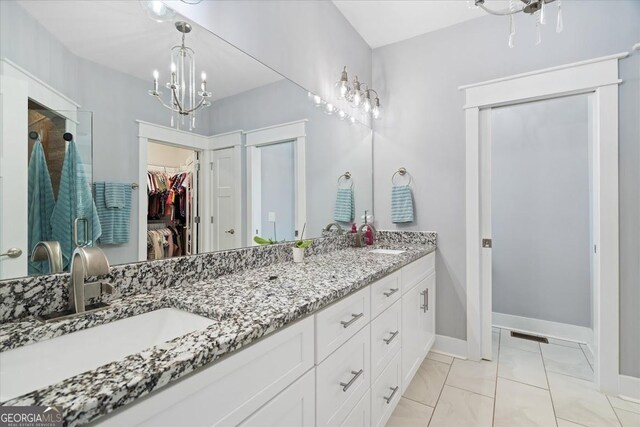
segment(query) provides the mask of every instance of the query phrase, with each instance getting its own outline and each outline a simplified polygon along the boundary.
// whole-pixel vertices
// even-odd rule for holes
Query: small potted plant
[[[295,241],[295,245],[292,249],[293,253],[293,260],[295,263],[299,263],[303,262],[304,256],[304,250],[312,244],[312,240],[303,240],[304,232],[306,227],[306,223],[304,224],[300,239]]]

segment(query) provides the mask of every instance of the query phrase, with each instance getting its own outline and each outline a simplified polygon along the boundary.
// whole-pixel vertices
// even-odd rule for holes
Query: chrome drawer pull
[[[423,305],[420,306],[421,309],[426,313],[428,310],[429,301],[428,292],[428,287],[427,289],[419,294],[422,296],[423,296]]]
[[[346,392],[353,384],[363,373],[363,369],[358,370],[360,371],[351,371],[351,375],[352,373],[354,375],[352,379],[347,383],[340,382],[340,386],[344,387],[343,388],[343,392]]]
[[[390,292],[384,292],[383,294],[387,297],[389,297],[395,293],[400,289],[398,288],[393,288],[388,291]]]
[[[364,313],[360,313],[358,314],[352,314],[352,319],[348,321],[343,321],[339,322],[344,326],[342,327],[346,328],[348,327],[360,318],[364,316]]]
[[[383,340],[387,345],[391,343],[399,333],[399,331],[395,331],[394,333],[393,331],[391,337],[387,339],[383,339]]]
[[[389,404],[391,400],[392,400],[399,388],[399,386],[395,386],[397,387],[390,387],[390,390],[392,390],[392,392],[390,396],[388,397],[383,397],[386,401],[387,404]]]

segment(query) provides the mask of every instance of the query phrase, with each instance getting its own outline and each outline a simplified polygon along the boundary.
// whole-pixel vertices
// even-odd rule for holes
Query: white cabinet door
[[[315,370],[311,369],[302,377],[292,384],[239,425],[245,427],[311,427],[315,425]]]
[[[371,360],[372,382],[375,381],[401,347],[401,337],[402,333],[401,328],[402,319],[401,310],[401,302],[397,301],[379,316],[371,322]]]
[[[424,321],[423,326],[424,327],[421,354],[423,359],[425,357],[435,341],[436,332],[435,327],[436,286],[436,275],[433,271],[419,286],[424,288],[426,292],[423,296],[425,305],[423,312]]]
[[[400,353],[397,353],[384,370],[376,382],[372,385],[371,392],[371,425],[375,427],[383,427],[387,422],[400,399],[401,395],[400,384],[401,386],[401,372]]]
[[[345,421],[339,427],[370,427],[371,425],[370,418],[371,420],[370,394],[369,390],[360,401],[347,417]]]

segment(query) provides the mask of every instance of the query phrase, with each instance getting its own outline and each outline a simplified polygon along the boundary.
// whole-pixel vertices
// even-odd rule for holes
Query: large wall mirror
[[[313,94],[196,24],[189,22],[157,1],[0,1],[0,92],[1,147],[2,155],[0,189],[0,252],[8,255],[0,257],[0,280],[68,269],[69,255],[77,245],[99,245],[113,264],[154,260],[302,238],[319,238],[327,225],[336,221],[345,229],[372,208],[372,131],[357,117],[344,117],[315,102]],[[61,263],[46,261],[47,250],[61,253]]]

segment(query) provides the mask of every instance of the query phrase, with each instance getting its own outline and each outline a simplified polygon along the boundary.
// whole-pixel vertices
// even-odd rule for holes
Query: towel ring
[[[348,171],[341,175],[340,175],[337,181],[338,186],[339,186],[342,179],[344,178],[344,181],[349,181],[350,179],[350,187],[348,188],[353,188],[353,180],[351,180],[352,175],[351,177],[350,171],[349,173]]]
[[[412,178],[410,174],[408,174],[408,172],[405,167],[401,167],[393,174],[391,179],[392,185],[395,185],[394,179],[398,174],[401,176],[409,175],[409,181],[407,185],[410,185],[412,181]]]

